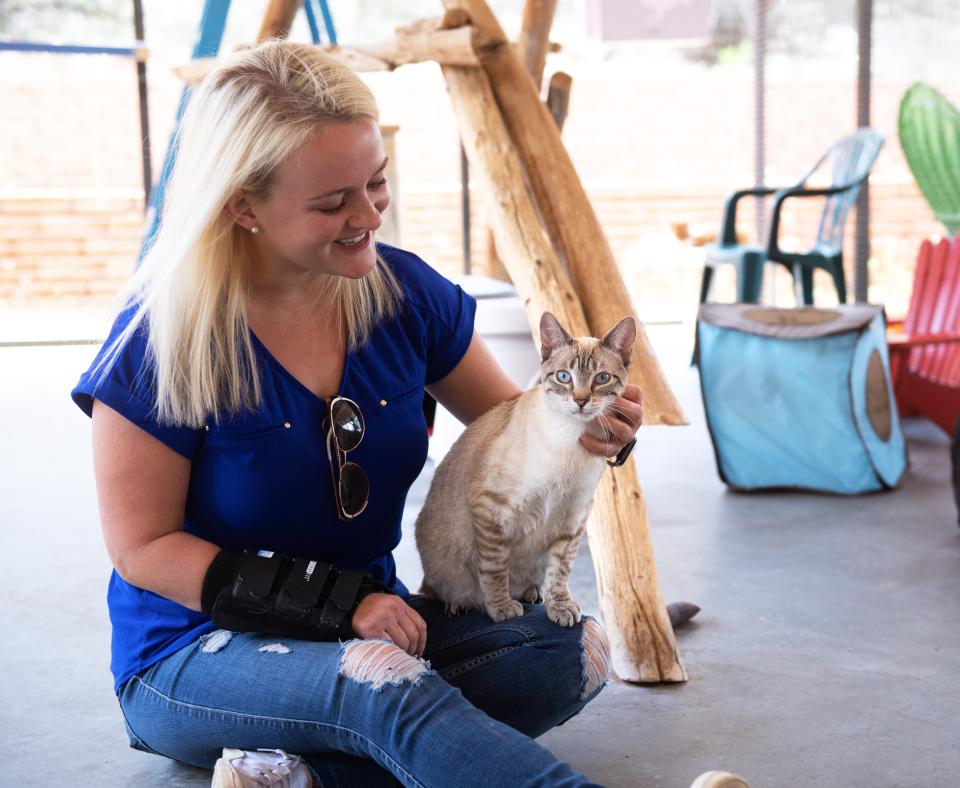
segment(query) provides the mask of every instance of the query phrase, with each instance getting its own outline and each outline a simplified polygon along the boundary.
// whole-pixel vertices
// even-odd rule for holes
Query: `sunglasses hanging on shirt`
[[[361,514],[367,506],[369,495],[369,483],[367,475],[360,466],[347,460],[347,454],[358,446],[364,436],[364,421],[358,405],[353,401],[345,397],[337,396],[330,401],[327,416],[328,428],[326,438],[327,452],[330,466],[338,517],[342,520],[352,520]]]

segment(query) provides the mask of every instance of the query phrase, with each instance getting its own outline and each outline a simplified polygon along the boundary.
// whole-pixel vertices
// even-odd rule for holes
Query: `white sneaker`
[[[690,788],[749,788],[749,786],[743,778],[729,772],[713,770],[703,773],[691,784]]]
[[[314,788],[315,782],[310,771],[299,756],[289,755],[281,750],[268,750],[246,751],[224,747],[221,758],[215,764],[211,788],[257,788],[261,786],[274,786],[278,788]]]

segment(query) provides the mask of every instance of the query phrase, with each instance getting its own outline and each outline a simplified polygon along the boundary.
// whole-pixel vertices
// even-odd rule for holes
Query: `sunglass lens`
[[[360,443],[364,429],[363,420],[359,411],[353,403],[344,399],[339,399],[334,401],[331,409],[332,423],[340,450],[345,452],[353,450]]]
[[[341,502],[344,512],[349,516],[355,516],[362,512],[368,502],[369,485],[367,476],[360,466],[353,463],[348,462],[343,465],[340,475],[339,489]]]

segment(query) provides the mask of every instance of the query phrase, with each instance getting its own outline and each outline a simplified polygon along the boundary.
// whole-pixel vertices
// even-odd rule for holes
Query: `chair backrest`
[[[939,221],[943,222],[950,234],[955,234],[960,228],[960,113],[945,97],[932,87],[923,83],[916,83],[905,94],[901,101],[899,115],[899,139],[907,161],[920,189]]]
[[[803,178],[801,184],[811,179],[825,181],[832,187],[855,184],[852,188],[827,198],[821,216],[815,247],[819,251],[834,255],[842,246],[844,226],[850,209],[856,202],[862,181],[868,174],[883,144],[883,135],[868,127],[862,127],[856,132],[835,143]]]
[[[943,239],[935,245],[928,241],[923,242],[918,256],[909,308],[904,323],[905,332],[915,335],[960,335],[960,240]],[[938,382],[960,385],[960,342],[939,345],[928,345],[915,348],[911,353],[908,362],[908,368]]]

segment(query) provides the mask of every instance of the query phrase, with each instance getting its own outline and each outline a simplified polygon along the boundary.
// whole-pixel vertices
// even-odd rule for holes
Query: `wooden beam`
[[[572,334],[580,336],[589,333],[585,316],[569,279],[543,231],[533,203],[524,184],[524,177],[516,150],[506,131],[486,75],[481,69],[445,66],[442,70],[458,121],[462,142],[474,177],[486,204],[501,257],[521,296],[532,334],[538,336],[540,317],[544,311],[551,311]]]
[[[269,0],[257,38],[258,43],[274,38],[287,38],[294,19],[298,10],[302,4],[302,0]]]
[[[352,48],[329,45],[319,47],[355,72],[365,72],[388,71],[393,69],[393,65],[369,53]],[[223,62],[224,58],[212,57],[194,59],[181,66],[177,66],[172,69],[175,74],[189,84],[195,84],[201,81],[205,75]]]
[[[556,0],[527,0],[524,9],[522,28],[518,44],[520,55],[538,88],[542,81],[547,51],[549,47],[549,33],[556,7]],[[498,255],[494,236],[488,220],[485,249],[479,273],[505,281],[510,281],[510,277]],[[450,9],[447,13],[457,11],[464,13],[462,9]]]
[[[396,28],[395,32],[397,36],[407,35],[444,29],[452,29],[470,24],[469,15],[462,9],[447,9],[443,16],[420,19],[401,27]]]
[[[511,47],[502,47],[482,61],[508,136],[521,159],[520,174],[509,183],[488,186],[501,201],[508,192],[526,195],[520,180],[524,172],[556,246],[565,253],[574,283],[583,302],[583,311],[593,335],[601,334],[633,310],[610,249],[559,137],[555,123],[537,97],[534,83]],[[622,680],[644,682],[683,681],[687,678],[659,588],[644,498],[631,459],[621,469],[602,475],[588,523],[588,533],[596,572],[601,610],[610,639],[613,669]],[[680,422],[683,418],[638,320],[638,339],[630,375],[644,390],[646,423]],[[526,304],[531,303],[542,285],[509,259],[495,226],[497,246]],[[442,0],[447,7],[463,7],[469,12],[474,26],[503,33],[483,0]],[[573,240],[558,233],[557,221],[571,221],[581,234],[578,244],[558,243]],[[605,287],[598,293],[597,281],[585,272],[585,249]],[[542,257],[530,258],[528,268],[540,270]],[[543,191],[548,188],[561,190],[555,203]],[[560,177],[545,179],[536,174],[560,170]],[[478,178],[494,164],[487,161],[479,166]],[[538,144],[530,136],[547,137],[546,143]],[[513,90],[496,83],[513,80]],[[468,125],[458,111],[462,128]],[[522,130],[529,123],[532,135]],[[491,105],[486,114],[497,115]],[[470,142],[465,132],[465,149]],[[489,93],[483,102],[490,105]]]
[[[538,91],[542,83],[547,52],[549,47],[549,36],[558,0],[526,0],[519,43],[520,56]]]
[[[627,314],[636,316],[610,247],[549,112],[539,99],[533,82],[512,46],[503,46],[479,56],[488,75],[504,120],[521,157],[527,177],[550,238],[567,265],[594,334],[601,333]],[[686,424],[686,418],[662,371],[638,317],[638,333],[630,379],[643,389],[646,424]],[[493,38],[503,38],[503,31],[484,0],[442,0],[446,8],[462,8],[469,13],[474,27],[486,31]]]
[[[480,67],[478,54],[503,45],[503,41],[487,36],[468,25],[451,29],[422,30],[398,35],[394,41],[376,45],[353,47],[359,52],[376,58],[388,64],[391,69],[402,65],[427,61],[435,61],[443,65]]]
[[[590,334],[584,312],[567,275],[542,230],[535,207],[524,184],[524,176],[518,154],[504,124],[487,77],[482,70],[457,67],[442,68],[472,172],[487,205],[498,251],[522,298],[532,333],[536,336],[542,311],[552,311],[574,336]],[[601,609],[611,640],[614,669],[621,678],[632,681],[684,681],[686,677],[659,589],[643,496],[636,479],[636,469],[631,459],[619,469],[603,474],[588,527],[592,554],[596,567]]]
[[[567,116],[572,86],[572,78],[564,72],[555,72],[550,79],[546,104],[551,116],[555,122],[559,131],[562,131]]]
[[[527,0],[524,9],[522,28],[518,44],[520,56],[538,89],[542,82],[547,52],[551,49],[549,34],[556,8],[556,0]],[[511,281],[498,255],[492,230],[488,225],[482,274],[506,281]],[[452,9],[447,12],[457,11],[463,13],[462,9]],[[559,124],[562,128],[562,119]]]
[[[352,70],[359,72],[392,70],[402,65],[419,62],[434,61],[442,65],[481,66],[477,52],[484,53],[503,46],[503,42],[482,34],[478,35],[471,26],[452,29],[440,28],[405,34],[390,42],[362,47],[345,47],[334,45],[327,45],[320,47]],[[176,74],[190,84],[198,82],[221,61],[217,58],[200,58],[173,69]]]

